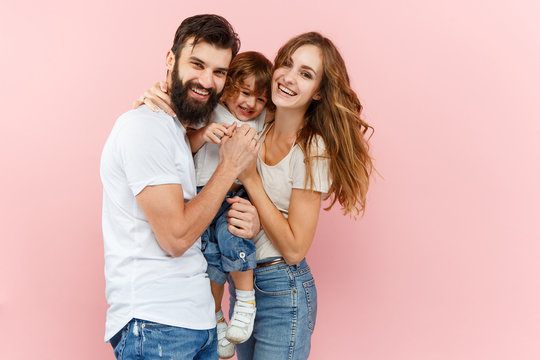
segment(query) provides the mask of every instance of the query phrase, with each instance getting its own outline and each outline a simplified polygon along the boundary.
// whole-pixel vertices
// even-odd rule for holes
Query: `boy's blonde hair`
[[[254,92],[256,96],[265,96],[267,99],[267,107],[271,107],[271,90],[272,68],[272,64],[262,53],[251,51],[239,53],[233,60],[230,65],[221,100],[222,102],[237,95],[244,81],[250,76],[254,76],[255,80],[255,87]]]

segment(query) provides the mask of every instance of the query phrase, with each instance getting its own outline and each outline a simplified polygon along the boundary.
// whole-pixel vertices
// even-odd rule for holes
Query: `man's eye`
[[[203,67],[203,65],[202,64],[197,62],[196,62],[191,63],[196,67],[202,69]]]
[[[227,72],[225,71],[220,70],[215,72],[218,76],[223,77],[227,75]]]

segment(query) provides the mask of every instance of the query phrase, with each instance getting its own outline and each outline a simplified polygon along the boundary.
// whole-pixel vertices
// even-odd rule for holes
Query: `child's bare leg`
[[[234,355],[235,349],[234,344],[231,343],[225,338],[227,329],[228,327],[223,315],[221,308],[221,303],[224,291],[224,285],[221,285],[213,281],[210,281],[211,286],[211,290],[215,303],[216,320],[217,324],[218,348],[218,354],[220,358],[226,359],[230,358]]]
[[[211,292],[213,296],[215,303],[215,312],[218,313],[221,309],[221,304],[224,291],[224,285],[221,285],[213,281],[210,281],[211,287]]]
[[[235,287],[237,290],[252,291],[254,290],[253,283],[253,270],[248,270],[246,271],[239,271],[231,272],[230,274],[234,282]],[[223,290],[222,288],[222,292],[223,294]]]

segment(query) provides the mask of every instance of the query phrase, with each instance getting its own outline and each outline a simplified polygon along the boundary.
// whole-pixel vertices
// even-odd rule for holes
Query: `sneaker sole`
[[[248,332],[249,336],[246,337],[248,338],[235,338],[233,337],[229,338],[226,333],[226,339],[230,342],[234,344],[241,344],[245,342],[251,337],[253,330],[254,323],[249,326],[248,328]],[[256,309],[255,312],[253,315],[254,319],[256,315]]]

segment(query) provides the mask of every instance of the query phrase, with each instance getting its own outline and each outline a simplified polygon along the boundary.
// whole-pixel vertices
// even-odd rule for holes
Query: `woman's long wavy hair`
[[[355,217],[364,213],[366,205],[366,195],[369,187],[370,177],[374,167],[369,151],[368,141],[373,133],[374,129],[361,119],[362,106],[355,92],[351,89],[349,78],[344,61],[334,44],[330,40],[315,32],[309,32],[298,36],[290,40],[279,50],[274,63],[274,71],[288,61],[296,50],[303,45],[313,45],[318,47],[322,54],[323,75],[319,88],[321,99],[312,101],[305,115],[305,124],[299,131],[296,140],[305,155],[306,171],[306,181],[312,184],[311,162],[314,157],[311,151],[316,144],[316,136],[320,135],[326,144],[326,155],[329,159],[329,170],[332,183],[325,200],[331,197],[331,204],[324,210],[328,210],[334,205],[336,201],[340,203],[345,213]]]

